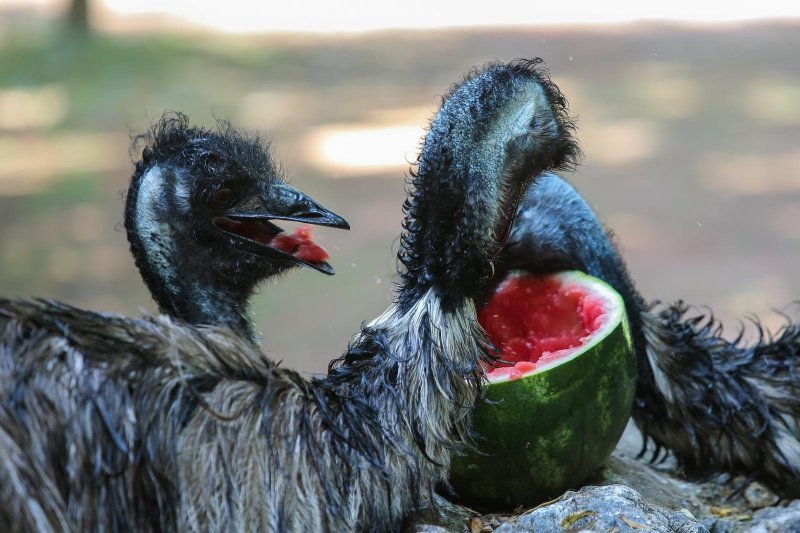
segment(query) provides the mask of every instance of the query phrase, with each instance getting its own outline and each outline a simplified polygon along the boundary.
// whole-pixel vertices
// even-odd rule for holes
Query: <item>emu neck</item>
[[[162,311],[167,313],[174,317],[195,325],[209,325],[226,327],[256,343],[260,340],[250,316],[248,302],[253,290],[239,290],[234,286],[223,286],[213,280],[198,278],[189,278],[180,282],[174,295],[168,295],[165,300],[162,296],[157,302]]]
[[[154,299],[163,313],[191,324],[220,326],[227,327],[254,342],[258,342],[259,337],[249,315],[249,300],[255,289],[255,285],[233,275],[233,280],[218,273],[226,270],[225,259],[213,257],[213,254],[182,253],[180,248],[174,251],[160,247],[163,241],[146,245],[146,264],[140,269]],[[198,256],[205,257],[204,261],[187,259]],[[164,227],[162,235],[169,235],[169,229]],[[188,257],[177,264],[180,257]],[[174,243],[181,244],[177,238]]]
[[[177,183],[173,171],[154,167],[143,175],[136,190],[131,191],[126,214],[126,226],[133,256],[144,281],[161,311],[171,317],[196,325],[211,325],[227,327],[255,342],[259,338],[249,317],[248,303],[255,287],[255,281],[247,276],[231,275],[236,272],[237,260],[222,252],[204,247],[193,239],[191,228],[181,226],[179,221],[187,219],[188,196]]]

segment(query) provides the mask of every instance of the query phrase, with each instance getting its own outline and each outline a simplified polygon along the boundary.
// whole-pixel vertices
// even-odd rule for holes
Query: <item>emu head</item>
[[[491,64],[475,71],[453,86],[434,117],[424,141],[412,183],[413,189],[405,207],[406,215],[400,257],[406,270],[403,274],[404,290],[399,300],[408,308],[432,286],[440,294],[447,308],[456,308],[459,301],[477,296],[494,273],[493,260],[504,248],[522,194],[544,171],[572,168],[581,152],[572,136],[573,124],[567,113],[567,102],[538,59]]]
[[[275,248],[273,238],[283,231],[276,222],[284,220],[349,229],[346,221],[303,193],[285,183],[266,143],[258,137],[247,137],[222,121],[216,131],[190,126],[187,116],[178,113],[165,115],[145,134],[137,137],[138,144],[144,144],[140,160],[136,164],[126,200],[125,225],[133,256],[144,280],[161,310],[173,317],[197,324],[220,324],[243,330],[255,338],[246,311],[248,299],[258,282],[295,266],[305,266],[326,274],[335,273],[328,262],[309,260],[306,256]]]

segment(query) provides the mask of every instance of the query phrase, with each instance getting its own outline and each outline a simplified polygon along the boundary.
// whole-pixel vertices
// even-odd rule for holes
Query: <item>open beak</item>
[[[279,184],[271,187],[268,195],[251,197],[213,219],[214,226],[224,233],[235,238],[238,246],[257,255],[289,261],[311,268],[328,275],[333,275],[335,271],[327,261],[328,255],[322,248],[311,240],[310,231],[300,229],[292,235],[288,234],[272,221],[281,220],[342,229],[350,229],[348,222],[343,218],[329,210],[312,198],[296,189],[285,184]]]

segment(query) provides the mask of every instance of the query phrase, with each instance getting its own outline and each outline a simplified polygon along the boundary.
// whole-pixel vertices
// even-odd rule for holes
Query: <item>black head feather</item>
[[[581,152],[572,135],[574,124],[567,114],[567,102],[538,59],[490,64],[472,72],[463,80],[453,86],[443,98],[441,107],[432,121],[412,176],[410,196],[404,206],[406,214],[400,259],[406,270],[402,278],[410,302],[432,286],[455,302],[464,296],[474,297],[491,275],[491,260],[505,239],[522,193],[530,182],[544,170],[573,168]]]
[[[247,301],[258,282],[291,266],[284,261],[267,261],[231,247],[232,241],[214,229],[212,220],[214,213],[207,208],[210,195],[224,186],[236,191],[239,197],[252,196],[257,198],[283,181],[270,151],[269,143],[257,135],[247,135],[235,129],[226,121],[219,120],[216,129],[192,126],[187,116],[180,113],[165,113],[147,132],[133,138],[132,149],[142,155],[135,165],[126,199],[125,225],[132,255],[145,283],[162,311],[173,317],[200,324],[225,324],[255,337],[247,312]],[[159,172],[155,193],[148,191],[152,219],[145,231],[140,224],[143,183],[154,168]]]

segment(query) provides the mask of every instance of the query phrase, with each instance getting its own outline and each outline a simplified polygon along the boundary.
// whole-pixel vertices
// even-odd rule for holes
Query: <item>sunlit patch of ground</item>
[[[535,24],[574,24],[611,23],[627,21],[669,19],[687,22],[736,21],[757,18],[766,18],[800,14],[800,10],[788,2],[767,3],[733,2],[718,8],[699,8],[695,0],[674,0],[667,4],[617,0],[604,3],[602,9],[587,0],[558,3],[543,9],[522,9],[512,0],[495,0],[489,9],[469,9],[457,0],[442,0],[432,3],[421,0],[406,0],[401,6],[387,5],[379,2],[355,3],[342,3],[318,1],[295,3],[275,3],[266,10],[248,0],[229,0],[223,3],[216,0],[195,0],[189,3],[182,0],[104,0],[105,6],[115,13],[125,15],[152,13],[168,15],[223,31],[237,33],[265,31],[306,32],[345,32],[368,31],[396,28],[415,28],[495,26],[511,26]]]
[[[800,125],[800,84],[781,76],[772,75],[764,79],[757,79],[746,84],[744,91],[744,100],[743,111],[749,118],[759,122],[781,125]]]
[[[776,195],[800,193],[800,150],[787,153],[770,155],[718,153],[708,155],[701,159],[698,166],[703,185],[710,189],[724,194],[741,195]]]
[[[311,131],[305,141],[310,162],[332,177],[385,176],[397,175],[407,169],[415,159],[424,131],[419,122],[382,122],[377,122],[323,126]]]

